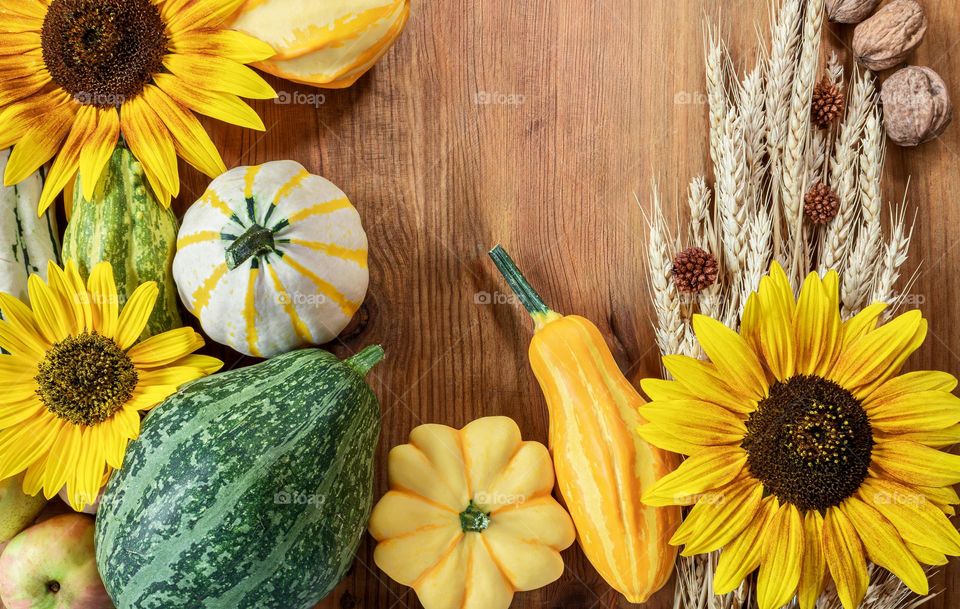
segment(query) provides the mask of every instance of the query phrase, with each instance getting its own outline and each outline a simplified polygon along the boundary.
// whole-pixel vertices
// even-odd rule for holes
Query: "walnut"
[[[904,62],[909,53],[919,45],[926,31],[928,22],[922,7],[914,0],[893,0],[870,18],[858,25],[855,29],[853,40],[853,51],[858,62],[865,68],[875,71],[880,71],[894,67]]]
[[[934,70],[924,67],[911,66],[898,71],[889,77],[882,85],[881,98],[883,103],[884,125],[891,140],[902,146],[915,146],[935,138],[942,134],[952,120],[952,105],[945,82]]]
[[[848,24],[854,24],[859,23],[866,19],[874,10],[881,0],[826,0],[826,8],[829,19],[834,22]]]

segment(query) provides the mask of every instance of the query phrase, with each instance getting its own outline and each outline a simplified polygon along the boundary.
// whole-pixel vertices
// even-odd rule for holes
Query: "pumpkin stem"
[[[356,354],[344,361],[364,377],[377,364],[384,358],[384,349],[379,345],[371,345],[366,347]]]
[[[538,330],[551,321],[558,319],[560,315],[551,310],[544,302],[540,296],[530,284],[509,255],[501,246],[497,245],[488,253],[511,289],[534,319]]]
[[[488,528],[490,524],[490,514],[484,512],[471,500],[466,510],[460,513],[459,517],[463,533],[473,532],[478,533],[482,532]]]
[[[229,270],[233,270],[251,258],[274,252],[275,248],[273,230],[259,225],[255,224],[239,237],[226,249],[226,263]]]

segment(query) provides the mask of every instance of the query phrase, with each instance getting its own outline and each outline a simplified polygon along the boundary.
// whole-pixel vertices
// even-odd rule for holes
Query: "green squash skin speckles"
[[[87,278],[91,269],[100,261],[108,261],[112,264],[121,307],[140,284],[149,281],[157,282],[159,295],[145,331],[144,337],[182,326],[177,293],[172,274],[172,262],[175,254],[178,225],[174,211],[163,207],[152,194],[142,166],[125,146],[119,145],[105,168],[91,201],[83,198],[79,182],[75,187],[72,215],[63,238],[63,260],[73,259],[77,264],[82,277]]]
[[[123,467],[112,476],[98,512],[96,538],[97,562],[104,583],[118,609],[309,609],[329,593],[344,576],[354,558],[372,509],[374,455],[380,432],[380,406],[361,373],[383,354],[379,347],[370,347],[346,362],[320,349],[306,349],[282,355],[260,364],[194,381],[157,407],[145,419],[140,438],[129,445]]]

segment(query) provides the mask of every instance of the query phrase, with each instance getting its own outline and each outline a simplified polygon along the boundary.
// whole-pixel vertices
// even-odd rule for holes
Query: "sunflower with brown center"
[[[110,470],[120,468],[128,442],[139,435],[140,412],[149,410],[174,393],[181,384],[218,371],[223,363],[212,357],[192,354],[205,343],[192,328],[181,328],[140,340],[159,293],[154,281],[138,286],[121,311],[111,264],[102,261],[93,268],[87,283],[83,282],[75,264],[70,260],[64,269],[50,263],[47,283],[35,274],[27,282],[32,309],[13,296],[0,293],[0,347],[6,352],[0,356],[0,381],[4,388],[0,408],[0,480],[25,472],[23,491],[33,496],[42,490],[48,500],[66,486],[70,503],[77,509],[94,502]]]
[[[142,165],[152,187],[164,205],[180,192],[177,156],[212,178],[227,170],[217,150],[194,113],[263,131],[262,119],[238,96],[256,99],[275,98],[274,90],[245,64],[267,59],[275,53],[269,45],[248,35],[225,29],[224,24],[246,0],[0,0],[0,148],[14,147],[4,175],[5,185],[17,184],[55,156],[38,208],[41,214],[78,172],[83,195],[89,198],[121,134]]]
[[[868,581],[867,559],[899,576],[916,594],[927,594],[929,587],[922,565],[943,565],[947,556],[960,556],[960,536],[948,519],[960,499],[951,486],[960,482],[960,457],[940,450],[960,441],[960,399],[951,394],[958,380],[942,371],[900,372],[905,360],[924,342],[928,324],[916,310],[878,326],[885,305],[873,304],[848,321],[840,320],[838,274],[809,275],[796,299],[783,269],[776,263],[746,304],[739,335],[716,320],[697,315],[692,324],[709,362],[681,356],[666,356],[663,363],[675,380],[644,380],[643,389],[654,400],[640,409],[646,422],[638,433],[654,445],[689,456],[677,470],[663,478],[643,496],[648,505],[693,505],[671,542],[684,545],[684,556],[722,550],[714,581],[714,591],[719,595],[732,591],[756,569],[759,609],[777,609],[797,596],[801,609],[813,609],[829,573],[845,609],[857,608],[866,593]]]

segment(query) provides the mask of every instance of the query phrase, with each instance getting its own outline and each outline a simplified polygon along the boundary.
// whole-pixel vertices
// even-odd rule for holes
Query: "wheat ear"
[[[841,270],[847,254],[856,216],[856,184],[858,165],[858,146],[867,116],[874,110],[876,104],[873,77],[869,70],[860,73],[854,72],[852,90],[845,118],[841,124],[830,162],[829,174],[831,187],[838,195],[840,203],[837,216],[827,225],[820,251],[819,270],[823,273],[831,269]]]
[[[915,224],[915,217],[907,225],[906,210],[907,206],[905,200],[898,209],[892,212],[892,223],[891,237],[883,249],[882,258],[871,297],[871,302],[883,302],[889,305],[896,305],[902,300],[895,291],[896,284],[900,277],[900,271],[907,258]],[[897,306],[891,306],[885,313],[885,317],[889,318],[896,310]]]
[[[656,318],[655,329],[656,340],[661,353],[665,355],[678,353],[684,335],[684,331],[680,298],[672,278],[672,262],[671,249],[673,241],[663,214],[660,192],[658,187],[655,183],[652,187],[652,217],[648,219],[649,235],[647,253],[650,283]]]
[[[854,244],[843,267],[841,297],[845,317],[850,317],[867,304],[866,300],[873,289],[877,273],[875,260],[881,246],[881,214],[882,198],[881,185],[885,138],[879,109],[875,109],[868,116],[865,123],[860,156],[858,185],[861,221]]]

